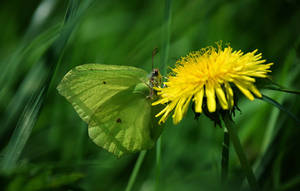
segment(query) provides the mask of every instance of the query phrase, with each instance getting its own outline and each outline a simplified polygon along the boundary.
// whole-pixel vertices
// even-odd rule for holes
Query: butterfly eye
[[[106,81],[103,81],[103,84],[106,84]]]
[[[152,76],[156,77],[157,75],[158,77],[159,71],[158,73],[158,69],[154,69],[152,73]]]
[[[116,122],[119,123],[121,123],[123,121],[119,118],[117,118]]]

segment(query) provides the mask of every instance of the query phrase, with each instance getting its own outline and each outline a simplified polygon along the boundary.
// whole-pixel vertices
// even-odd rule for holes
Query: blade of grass
[[[172,9],[172,0],[165,0],[165,5],[164,18],[162,28],[162,50],[161,61],[160,70],[163,76],[165,76],[167,72],[166,70],[167,70],[169,55],[170,42],[171,32],[171,27],[172,13],[171,15]]]
[[[26,46],[31,42],[33,37],[34,38],[39,34],[42,29],[44,24],[47,20],[51,13],[54,9],[53,9],[57,1],[55,0],[43,0],[37,8],[35,12],[31,22],[20,44],[15,51],[6,62],[0,63],[1,65],[2,70],[2,74],[0,77],[0,88],[1,86],[0,95],[0,104],[6,96],[7,92],[11,89],[11,87],[14,83],[15,79],[17,79],[16,76],[20,75],[20,71],[22,71],[20,68],[24,67],[22,61],[23,58],[26,53],[30,48],[30,46]],[[43,17],[40,16],[40,11],[46,4],[48,12],[47,13],[43,12]],[[37,23],[37,19],[35,18],[38,18],[38,25]]]
[[[26,32],[25,39],[29,39],[28,40],[32,37],[33,37],[39,33],[40,33],[40,31],[44,26],[53,11],[55,11],[55,7],[59,1],[57,0],[43,0],[36,9],[32,17],[31,22]]]
[[[156,170],[155,185],[155,190],[157,190],[158,191],[160,186],[160,178],[161,162],[161,137],[159,137],[158,141],[157,139],[156,148],[156,165],[155,172]]]
[[[172,0],[165,0],[165,6],[163,23],[162,28],[162,53],[160,65],[160,70],[163,76],[166,76],[168,63],[169,51],[170,44],[171,28],[172,8]],[[159,138],[156,145],[156,165],[155,169],[156,173],[155,184],[155,189],[156,191],[160,190],[160,180],[161,160],[161,137],[159,137]]]
[[[300,174],[296,175],[298,176],[294,176],[296,177],[292,179],[280,186],[278,190],[283,190],[281,191],[288,190],[293,190],[293,188],[296,189],[298,185],[298,189],[299,188],[300,180]]]
[[[299,124],[300,124],[300,120],[291,112],[284,107],[279,103],[271,98],[265,95],[262,95],[262,98],[259,98],[259,99],[264,101],[270,104],[271,104],[287,114],[292,118]]]
[[[266,89],[277,91],[281,91],[282,92],[295,94],[300,95],[300,91],[298,90],[292,90],[281,85],[275,82],[271,79],[267,79],[269,78],[265,79],[265,81],[268,84],[261,88]],[[289,71],[286,70],[290,69],[291,65],[291,63],[287,63],[285,67],[282,71],[280,78],[281,80],[279,81],[289,81],[286,76],[287,76],[287,72]],[[294,60],[297,62],[297,59]],[[286,78],[282,78],[285,76]]]
[[[285,60],[283,67],[276,79],[282,83],[289,87],[296,78],[298,76],[299,72],[299,60],[296,55],[295,49],[291,49],[286,59]],[[261,156],[263,155],[266,150],[266,149],[271,142],[271,139],[275,136],[274,132],[279,132],[275,129],[276,127],[277,119],[278,119],[280,112],[274,106],[271,110],[271,112],[270,119],[266,127],[266,132],[264,136],[263,143],[261,151]],[[283,101],[289,99],[286,94],[276,94],[272,96],[276,100],[282,105]],[[268,81],[267,84],[271,84],[275,88],[286,89],[286,88],[270,79],[265,79]]]
[[[7,146],[4,157],[0,165],[0,169],[4,171],[9,171],[15,167],[16,163],[19,158],[22,151],[32,131],[32,129],[36,122],[40,112],[52,79],[55,70],[61,58],[64,49],[70,36],[82,14],[89,6],[92,1],[86,1],[82,4],[82,8],[77,13],[77,9],[79,5],[79,2],[75,0],[71,0],[68,7],[65,19],[65,23],[63,28],[59,37],[47,52],[45,56],[45,64],[48,71],[44,81],[41,86],[37,91],[33,93],[30,100],[25,108],[16,128]]]
[[[264,88],[267,89],[277,91],[288,93],[299,95],[300,95],[300,91],[294,90],[285,89],[273,87],[268,87]]]
[[[46,90],[44,87],[37,95],[33,95],[27,104],[19,121],[7,146],[6,151],[0,165],[0,169],[6,172],[12,169],[15,165],[31,133],[32,128],[34,125],[37,119],[39,113],[35,111],[40,109],[42,105],[43,100],[42,98]]]
[[[32,66],[32,70],[30,70],[28,74],[11,100],[7,106],[3,115],[3,121],[1,122],[2,126],[0,130],[0,138],[11,125],[15,122],[18,115],[25,106],[27,101],[33,91],[34,92],[40,86],[38,82],[43,80],[41,78],[45,75],[43,65],[42,63],[37,63]],[[53,42],[57,38],[60,26],[56,24],[55,26],[46,31],[37,37],[28,47],[25,54],[26,57],[29,57],[33,55],[38,55],[33,57],[37,60],[40,58],[44,52]],[[33,85],[32,82],[36,82]]]
[[[130,176],[130,179],[129,180],[126,188],[125,191],[131,191],[134,183],[135,183],[136,178],[138,174],[139,170],[141,166],[147,151],[141,151],[136,162],[133,170]]]
[[[260,156],[259,156],[254,165],[253,164],[256,177],[258,178],[259,182],[263,182],[266,169],[267,165],[277,156],[278,151],[275,149],[277,144],[280,142],[280,138],[284,130],[285,125],[283,123],[285,116],[282,117],[280,121],[279,120],[280,111],[276,107],[272,107],[271,110],[270,119],[267,124],[265,133],[262,144]],[[292,82],[296,80],[296,79],[299,74],[299,60],[294,49],[292,49],[286,59],[282,69],[280,73],[276,78],[277,80],[284,84],[288,87],[291,86]],[[292,100],[291,94],[280,94],[276,93],[278,94],[273,95],[276,99],[280,105],[285,100]],[[271,80],[269,80],[272,85],[276,88],[287,89],[282,86],[276,83]]]

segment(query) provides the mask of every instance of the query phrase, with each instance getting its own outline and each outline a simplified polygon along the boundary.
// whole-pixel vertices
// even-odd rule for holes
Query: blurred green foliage
[[[151,72],[151,54],[154,47],[162,48],[165,37],[162,33],[165,14],[165,1],[120,1],[76,1],[40,0],[29,1],[3,0],[0,4],[0,68],[2,72],[0,76],[0,129],[1,169],[0,178],[1,190],[13,191],[18,190],[124,190],[138,155],[130,155],[118,159],[92,143],[87,134],[87,125],[82,122],[72,107],[63,97],[59,96],[55,88],[65,73],[75,66],[87,63],[98,63],[136,66]],[[274,62],[272,77],[274,81],[290,89],[299,90],[300,70],[300,2],[296,0],[255,0],[177,1],[173,0],[171,6],[171,14],[170,37],[168,66],[173,66],[177,58],[185,55],[190,51],[202,48],[221,40],[235,48],[246,52],[258,49],[269,62]],[[300,160],[299,147],[300,125],[276,108],[260,100],[250,101],[242,99],[239,105],[242,111],[235,118],[241,140],[263,190],[300,190]],[[188,114],[179,125],[174,126],[168,121],[162,136],[162,145],[160,190],[221,190],[220,179],[220,171],[223,130],[214,126],[212,121],[203,116],[198,121],[194,120],[193,114],[190,109]],[[155,189],[155,149],[148,151],[132,190],[150,191]],[[230,190],[247,190],[243,173],[234,150],[230,149]],[[299,117],[300,98],[295,95],[265,90],[263,93],[276,100],[289,110]],[[13,150],[7,144],[14,141],[24,143],[24,149],[19,145],[11,161],[9,171],[5,170],[7,166],[3,165],[8,153]],[[13,131],[22,127],[28,127],[26,131],[17,135]],[[161,66],[160,52],[155,58],[155,65]]]

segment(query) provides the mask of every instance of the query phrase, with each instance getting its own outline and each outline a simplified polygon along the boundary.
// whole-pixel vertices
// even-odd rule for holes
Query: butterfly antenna
[[[152,54],[152,71],[154,67],[154,57],[158,52],[158,48],[157,47],[153,49]]]

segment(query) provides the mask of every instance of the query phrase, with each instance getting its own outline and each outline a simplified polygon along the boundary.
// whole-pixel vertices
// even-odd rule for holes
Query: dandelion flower
[[[168,78],[167,82],[164,83],[165,86],[156,88],[159,99],[151,105],[166,104],[165,108],[155,116],[157,117],[162,116],[159,123],[165,122],[172,111],[174,111],[172,116],[174,124],[179,123],[182,119],[188,108],[190,101],[194,102],[194,111],[197,113],[201,113],[207,107],[208,112],[212,113],[215,112],[217,107],[219,107],[224,110],[229,110],[233,108],[234,104],[234,92],[231,86],[235,86],[249,99],[254,101],[254,95],[258,97],[263,97],[259,91],[255,86],[255,78],[266,78],[270,67],[273,63],[263,64],[267,61],[262,59],[262,53],[257,54],[257,50],[244,54],[241,50],[237,51],[233,51],[229,45],[223,49],[220,44],[218,47],[208,47],[195,52],[192,52],[186,56],[179,59]]]

